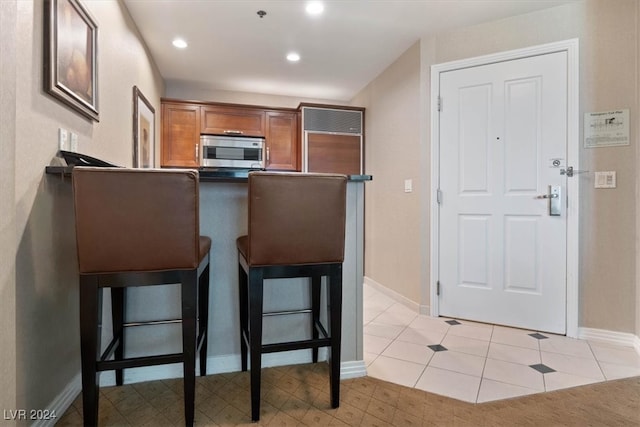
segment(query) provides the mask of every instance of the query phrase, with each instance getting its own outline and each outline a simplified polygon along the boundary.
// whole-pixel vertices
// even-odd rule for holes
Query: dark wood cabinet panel
[[[300,170],[299,142],[298,141],[298,121],[296,112],[266,111],[266,161],[265,168],[271,170],[280,170],[295,171]]]
[[[356,175],[361,174],[361,135],[346,135],[315,133],[307,133],[308,167],[308,172],[331,173],[338,173],[348,175]]]
[[[200,130],[202,134],[236,135],[261,137],[265,137],[265,110],[241,107],[213,106],[203,106],[201,111],[201,126]]]
[[[184,104],[163,103],[161,116],[162,128],[161,153],[161,166],[172,167],[199,167],[199,160],[198,147],[200,135],[200,106],[196,105]]]

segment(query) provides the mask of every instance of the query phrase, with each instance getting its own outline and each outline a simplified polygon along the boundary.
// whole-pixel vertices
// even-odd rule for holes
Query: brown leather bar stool
[[[253,421],[258,421],[260,414],[261,358],[263,353],[305,349],[312,349],[312,361],[317,363],[319,347],[330,347],[330,373],[331,403],[333,408],[339,407],[342,295],[342,265],[344,258],[346,201],[346,177],[342,175],[253,172],[249,174],[249,212],[248,235],[237,238],[239,265],[239,281],[242,371],[247,371],[247,356],[249,351],[251,366],[251,409]],[[263,283],[264,279],[306,277],[311,278],[311,339],[271,344],[262,344],[262,327],[263,315],[279,313],[263,313]],[[320,321],[321,276],[327,276],[329,332]]]
[[[80,287],[81,361],[84,426],[97,426],[98,418],[99,372],[109,370],[116,370],[116,384],[123,385],[123,369],[171,363],[184,363],[184,400],[186,425],[193,426],[194,418],[196,352],[199,348],[200,374],[206,375],[210,237],[199,236],[199,176],[197,171],[74,167],[73,181]],[[182,353],[125,358],[125,317],[126,287],[147,285],[181,284],[182,314],[181,319],[153,321],[148,323],[167,323],[179,320],[182,324]],[[113,339],[101,355],[102,288],[111,288],[112,306]]]

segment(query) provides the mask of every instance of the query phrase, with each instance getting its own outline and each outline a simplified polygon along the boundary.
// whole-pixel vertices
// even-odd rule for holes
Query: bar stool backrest
[[[196,170],[172,170],[76,167],[72,170],[79,273],[97,273],[176,270],[197,268],[200,260],[199,253],[199,176]]]
[[[249,176],[249,213],[248,252],[247,261],[250,266],[281,265],[297,265],[327,263],[342,263],[344,258],[346,201],[346,187],[347,179],[345,175],[257,172],[251,172]]]

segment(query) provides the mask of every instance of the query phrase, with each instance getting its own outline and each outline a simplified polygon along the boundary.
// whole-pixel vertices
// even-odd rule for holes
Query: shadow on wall
[[[72,191],[70,178],[43,174],[31,207],[25,206],[32,200],[17,200],[17,212],[29,212],[25,228],[18,245],[16,259],[16,355],[17,407],[23,409],[47,409],[52,402],[80,371],[78,280]]]

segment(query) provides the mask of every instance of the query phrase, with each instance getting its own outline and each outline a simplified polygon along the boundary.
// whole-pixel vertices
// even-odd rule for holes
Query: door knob
[[[561,186],[554,186],[548,185],[548,193],[546,194],[536,196],[537,199],[548,199],[548,207],[550,216],[561,216],[562,204],[560,198],[561,190]]]

